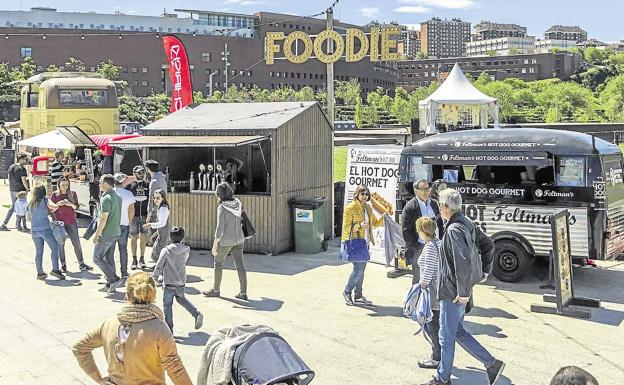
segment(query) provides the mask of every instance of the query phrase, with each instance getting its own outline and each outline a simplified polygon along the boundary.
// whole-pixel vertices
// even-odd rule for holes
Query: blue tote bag
[[[367,242],[365,239],[359,238],[353,239],[353,226],[352,224],[349,238],[341,246],[341,253],[342,261],[349,262],[366,262],[370,260],[370,256]]]

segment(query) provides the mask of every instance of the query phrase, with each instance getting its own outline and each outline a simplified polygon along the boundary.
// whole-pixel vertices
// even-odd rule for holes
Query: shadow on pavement
[[[195,288],[186,286],[184,288],[184,293],[190,295],[196,295],[201,294],[201,291]]]
[[[210,337],[210,335],[204,332],[191,332],[186,336],[174,336],[176,343],[184,345],[195,346],[205,346],[207,342]]]
[[[203,279],[197,276],[193,275],[187,274],[187,278],[186,283],[195,283],[202,282],[203,280]]]
[[[83,271],[79,272],[68,272],[66,275],[69,277],[80,279],[92,280],[96,280],[100,278],[102,274],[98,273],[94,273],[89,271]]]
[[[294,275],[323,266],[338,266],[344,263],[340,260],[338,248],[330,248],[328,251],[316,254],[301,254],[289,253],[281,254],[276,256],[270,255],[245,254],[244,259],[246,269],[250,272],[285,275]],[[187,264],[189,266],[214,268],[214,258],[209,250],[193,250]],[[224,269],[233,269],[234,265],[231,257],[225,259]]]
[[[488,382],[488,378],[485,369],[479,369],[471,367],[469,368],[456,368],[454,367],[451,374],[458,378],[456,379],[452,379],[452,385],[464,385],[487,384]],[[503,374],[496,383],[496,385],[513,385],[510,379]]]
[[[518,317],[501,309],[495,308],[484,308],[479,306],[475,306],[466,316],[482,317],[489,318],[519,319]]]
[[[371,317],[390,317],[405,318],[403,314],[403,308],[395,306],[383,306],[374,305],[365,307],[366,309],[371,311],[371,313],[366,314]]]
[[[280,310],[284,302],[279,300],[263,297],[259,300],[251,299],[249,301],[245,301],[234,298],[230,298],[221,296],[223,297],[218,297],[221,299],[235,304],[234,308],[261,311],[274,312]]]
[[[496,338],[507,338],[507,335],[503,334],[501,328],[495,325],[487,324],[482,324],[469,321],[465,319],[463,323],[468,332],[475,336],[478,335],[487,335]]]
[[[59,287],[70,287],[81,286],[82,284],[81,280],[73,279],[60,280],[56,279],[46,279],[45,282],[47,285]]]

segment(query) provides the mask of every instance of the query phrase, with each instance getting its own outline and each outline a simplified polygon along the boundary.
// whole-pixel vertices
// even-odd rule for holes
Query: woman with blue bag
[[[374,244],[372,228],[383,226],[383,212],[382,217],[378,217],[374,214],[372,206],[368,203],[371,199],[371,194],[369,190],[366,186],[358,186],[355,191],[352,202],[347,205],[344,210],[343,219],[341,243],[341,252],[342,260],[346,262],[352,262],[353,266],[353,270],[344,289],[343,295],[347,305],[360,305],[369,306],[373,304],[362,295],[362,288],[364,277],[364,273],[367,262],[370,258],[369,251],[369,244]],[[354,290],[354,297],[351,295]]]

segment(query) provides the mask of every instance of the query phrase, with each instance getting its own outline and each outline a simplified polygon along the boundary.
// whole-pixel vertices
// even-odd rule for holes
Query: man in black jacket
[[[416,230],[416,222],[420,217],[425,216],[429,217],[437,221],[438,225],[438,238],[442,237],[442,221],[438,220],[440,213],[438,202],[430,198],[431,188],[428,181],[424,179],[420,179],[412,185],[416,196],[408,202],[401,213],[402,218],[402,234],[407,246],[405,255],[407,262],[412,264],[413,274],[412,284],[419,282],[419,270],[416,262],[425,243],[420,240]]]
[[[441,360],[438,366],[436,376],[426,385],[441,385],[450,384],[450,377],[454,359],[455,344],[457,340],[463,348],[485,365],[490,384],[495,384],[504,369],[505,364],[501,361],[496,359],[463,328],[464,313],[472,295],[472,288],[476,283],[484,281],[491,270],[492,260],[492,241],[478,230],[476,226],[461,213],[462,203],[461,195],[456,190],[448,189],[440,193],[440,208],[441,216],[446,222],[444,235],[441,246],[438,282],[438,297],[440,301],[440,329],[439,336],[441,348]],[[484,253],[483,260],[479,256],[479,249]]]

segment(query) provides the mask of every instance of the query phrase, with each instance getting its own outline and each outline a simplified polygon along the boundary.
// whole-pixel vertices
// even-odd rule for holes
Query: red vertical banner
[[[164,50],[168,60],[169,66],[169,74],[172,86],[172,101],[170,111],[174,112],[192,103],[193,99],[191,78],[188,59],[184,46],[180,40],[176,37],[171,35],[163,36],[163,42]]]

